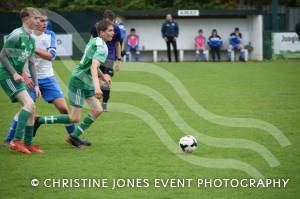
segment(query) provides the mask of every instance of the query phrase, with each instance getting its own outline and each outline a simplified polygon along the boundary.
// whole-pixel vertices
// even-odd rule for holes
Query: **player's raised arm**
[[[44,49],[37,48],[35,49],[35,53],[42,58],[43,58],[49,61],[54,60],[56,57],[56,37],[54,32],[50,31],[48,31],[47,34],[50,34],[51,40],[50,45],[47,49],[47,51],[43,50]]]
[[[51,61],[52,59],[52,57],[50,53],[39,48],[36,48],[35,51],[36,54],[41,57],[47,60]]]

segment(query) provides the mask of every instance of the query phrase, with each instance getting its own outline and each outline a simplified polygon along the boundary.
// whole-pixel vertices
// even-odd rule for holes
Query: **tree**
[[[53,10],[65,10],[70,11],[89,10],[93,10],[97,11],[102,10],[109,8],[109,9],[122,11],[127,10],[147,10],[170,9],[224,9],[228,8],[232,9],[245,6],[249,6],[260,7],[266,5],[271,5],[271,0],[11,0],[7,1],[0,1],[0,11],[19,11],[22,7],[29,6],[47,8]],[[300,6],[300,0],[279,0],[279,4],[286,6]]]

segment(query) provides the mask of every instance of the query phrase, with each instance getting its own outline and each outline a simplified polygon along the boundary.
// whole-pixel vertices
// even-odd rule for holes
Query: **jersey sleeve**
[[[19,33],[15,32],[13,32],[9,35],[8,36],[5,42],[3,47],[6,48],[16,48],[18,46],[19,38]]]
[[[47,49],[47,50],[51,55],[52,60],[54,60],[56,57],[56,36],[54,32],[53,31],[49,31],[50,37],[50,45]]]
[[[103,42],[101,43],[97,41],[96,42],[96,50],[93,56],[93,59],[95,59],[99,61],[100,63],[104,63],[107,57],[107,51],[104,45],[107,45]]]

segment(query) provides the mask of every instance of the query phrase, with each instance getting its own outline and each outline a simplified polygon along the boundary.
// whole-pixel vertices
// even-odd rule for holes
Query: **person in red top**
[[[195,42],[196,56],[196,61],[199,62],[200,60],[200,53],[204,53],[203,54],[204,61],[207,61],[208,59],[208,51],[206,49],[206,45],[205,47],[206,41],[206,39],[204,35],[203,36],[203,31],[201,28],[198,32],[198,34],[195,38]]]
[[[126,44],[126,59],[127,61],[131,61],[132,53],[135,53],[135,60],[138,62],[140,59],[140,52],[139,48],[140,44],[140,40],[139,35],[136,34],[136,32],[135,28],[131,28],[130,31],[131,32],[127,35]]]

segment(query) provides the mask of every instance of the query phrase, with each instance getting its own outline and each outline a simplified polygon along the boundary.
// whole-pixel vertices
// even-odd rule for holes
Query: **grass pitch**
[[[299,165],[300,139],[300,72],[299,61],[279,61],[273,62],[225,63],[159,63],[155,64],[135,63],[124,63],[124,69],[115,75],[111,97],[110,112],[103,114],[86,133],[83,137],[92,141],[93,146],[77,150],[63,141],[67,134],[63,125],[47,125],[41,127],[34,142],[40,145],[45,150],[45,154],[21,155],[4,147],[0,147],[0,198],[193,198],[197,197],[206,198],[295,198],[299,195],[300,171]],[[235,179],[252,178],[251,171],[233,168],[237,165],[233,161],[228,169],[219,169],[213,167],[224,167],[221,162],[208,166],[204,165],[206,160],[214,161],[219,159],[240,161],[249,165],[266,178],[290,178],[287,188],[211,188],[197,187],[194,182],[190,187],[172,188],[154,187],[152,181],[156,178],[169,179],[226,178]],[[42,185],[35,187],[31,186],[31,179],[38,179],[42,184],[44,179],[63,179],[71,179],[107,179],[109,184],[107,188],[47,188]],[[283,146],[268,131],[260,128],[233,127],[237,123],[221,125],[213,116],[225,116],[222,118],[253,118],[273,124],[284,134],[290,143]],[[11,120],[20,106],[11,103],[0,89],[0,130],[1,140],[5,136]],[[183,154],[176,145],[183,134],[193,134],[198,138],[199,148],[191,155]],[[70,71],[75,65],[70,61],[54,61],[54,67],[63,90],[67,84]],[[111,181],[118,178],[131,179],[149,179],[149,187],[132,188],[128,187],[112,189]],[[264,156],[260,154],[260,148],[255,147],[246,148],[230,147],[227,142],[223,142],[225,138],[247,140],[265,147],[271,154]],[[40,99],[37,104],[40,115],[58,114],[54,107]],[[161,69],[154,72],[148,71],[157,67]],[[218,147],[215,138],[220,138]],[[185,133],[183,129],[191,129]]]

